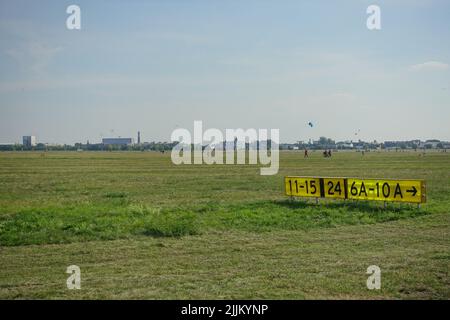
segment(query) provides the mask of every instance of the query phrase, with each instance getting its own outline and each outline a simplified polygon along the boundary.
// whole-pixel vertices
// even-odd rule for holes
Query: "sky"
[[[0,143],[21,142],[22,135],[36,135],[38,142],[51,143],[100,142],[103,137],[136,137],[139,129],[143,141],[169,141],[173,129],[184,128],[193,131],[193,120],[202,120],[204,128],[280,129],[280,142],[306,141],[324,136],[339,140],[383,141],[388,140],[433,139],[450,140],[450,0],[335,1],[321,0],[242,0],[220,1],[216,0],[82,1],[45,1],[0,0]],[[81,30],[68,30],[66,8],[74,3],[81,8]],[[366,8],[373,3],[381,8],[381,30],[368,30]]]

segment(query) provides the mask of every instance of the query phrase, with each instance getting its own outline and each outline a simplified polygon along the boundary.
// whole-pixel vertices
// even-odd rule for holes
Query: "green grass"
[[[418,210],[414,207],[402,205],[393,207],[387,210],[375,205],[364,203],[327,203],[319,206],[302,201],[277,200],[279,201],[263,201],[232,205],[203,204],[198,206],[169,208],[165,209],[147,207],[142,205],[119,205],[115,207],[69,206],[62,208],[25,209],[16,214],[0,217],[0,243],[5,246],[30,244],[67,243],[76,241],[109,240],[129,237],[142,234],[159,237],[193,235],[218,230],[239,230],[255,232],[265,232],[275,230],[305,230],[314,228],[335,227],[341,225],[370,224],[420,216],[428,214],[428,210]]]
[[[173,166],[169,154],[149,153],[69,153],[0,153],[0,298],[201,298],[450,298],[448,273],[449,267],[450,155],[434,152],[422,157],[413,152],[370,152],[363,156],[355,152],[336,152],[332,159],[323,159],[318,151],[305,160],[299,152],[281,152],[280,174],[273,176],[259,176],[259,166]],[[283,195],[283,179],[285,175],[347,176],[373,178],[418,178],[427,180],[427,203],[420,210],[409,204],[389,204],[385,210],[379,202],[322,201],[318,204],[303,200],[290,201]],[[85,272],[83,289],[76,293],[65,289],[65,267],[78,263]],[[383,290],[374,292],[365,289],[365,270],[369,264],[379,264],[383,271]]]

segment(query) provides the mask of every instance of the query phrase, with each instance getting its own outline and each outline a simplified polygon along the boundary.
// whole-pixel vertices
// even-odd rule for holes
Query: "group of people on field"
[[[323,156],[326,157],[332,157],[331,149],[327,150],[329,151],[325,150],[324,149]],[[304,158],[308,158],[309,157],[308,152],[308,151],[305,147],[304,154]]]

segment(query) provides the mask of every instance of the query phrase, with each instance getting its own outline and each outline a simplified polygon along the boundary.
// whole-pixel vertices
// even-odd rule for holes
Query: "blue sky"
[[[291,142],[324,136],[342,140],[392,140],[437,138],[450,141],[450,2],[437,0],[343,1],[236,1],[6,1],[0,0],[0,143],[20,142],[22,135],[32,134],[38,136],[38,141],[52,143],[96,142],[107,136],[135,137],[139,129],[145,141],[169,141],[172,130],[182,127],[192,130],[194,120],[203,120],[204,128],[280,128],[280,141]],[[369,31],[366,27],[366,9],[372,3],[381,7],[381,31]],[[81,30],[66,30],[67,6],[77,4],[81,9]],[[311,121],[315,124],[313,129],[306,124]]]

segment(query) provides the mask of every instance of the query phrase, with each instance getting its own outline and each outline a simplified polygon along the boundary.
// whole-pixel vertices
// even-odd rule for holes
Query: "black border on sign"
[[[348,179],[346,178],[342,179],[344,180],[344,184],[345,198],[344,200],[348,200]]]
[[[324,178],[319,178],[320,188],[320,196],[321,198],[325,198],[325,191],[324,182]]]

